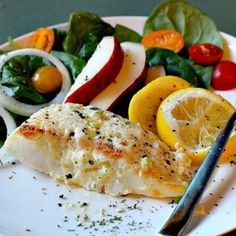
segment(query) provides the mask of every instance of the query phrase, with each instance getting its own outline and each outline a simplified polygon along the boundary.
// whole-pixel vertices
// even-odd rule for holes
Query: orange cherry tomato
[[[163,30],[159,30],[151,32],[143,36],[141,43],[147,48],[156,47],[168,49],[173,51],[177,53],[178,52],[184,47],[184,40],[181,34],[178,32],[174,30],[170,29],[161,29]]]
[[[55,92],[59,90],[62,84],[62,76],[59,70],[56,68],[52,66],[45,66],[38,69],[33,76],[32,81],[35,90],[41,93],[51,93]]]
[[[53,30],[52,29],[44,28],[38,28],[31,37],[30,39],[30,43],[29,47],[43,50],[47,52],[50,52],[53,46],[55,39],[55,35]]]

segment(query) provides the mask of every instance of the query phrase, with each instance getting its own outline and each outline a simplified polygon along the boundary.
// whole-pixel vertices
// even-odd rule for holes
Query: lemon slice
[[[229,118],[235,109],[228,101],[216,94],[205,89],[197,88],[186,88],[175,92],[168,96],[161,104],[158,110],[156,123],[159,136],[162,140],[173,148],[180,147],[184,149],[192,158],[194,162],[199,164],[207,154],[216,137],[223,128]],[[236,138],[232,138],[234,144],[230,144],[234,146],[236,145]],[[232,152],[233,148],[228,148],[228,154]],[[235,133],[231,136],[234,137]]]
[[[167,96],[176,91],[180,89],[186,88],[192,86],[188,82],[176,76],[161,76],[154,80],[149,83],[136,93],[132,98],[129,105],[128,113],[130,121],[140,124],[140,126],[156,134],[157,133],[156,124],[156,115],[158,108],[161,103]]]

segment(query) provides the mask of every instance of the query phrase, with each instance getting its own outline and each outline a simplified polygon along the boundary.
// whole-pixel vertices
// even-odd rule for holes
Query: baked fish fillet
[[[191,161],[184,153],[178,152],[173,152],[152,133],[143,129],[139,126],[117,115],[107,111],[103,111],[91,106],[84,106],[77,104],[65,104],[61,105],[52,105],[39,111],[31,116],[28,120],[15,130],[8,138],[5,144],[7,152],[26,165],[30,167],[48,174],[54,179],[73,187],[82,186],[88,190],[92,190],[116,196],[131,194],[139,194],[154,197],[172,197],[181,196],[184,192],[191,178]]]

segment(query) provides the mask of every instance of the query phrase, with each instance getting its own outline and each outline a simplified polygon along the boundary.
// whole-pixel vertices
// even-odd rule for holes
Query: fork
[[[182,234],[186,228],[186,227],[190,220],[194,210],[198,203],[202,195],[211,176],[219,158],[222,153],[233,128],[236,122],[236,110],[228,121],[221,133],[217,137],[208,154],[199,168],[196,173],[185,193],[171,215],[165,224],[161,229],[159,233],[163,235],[168,235],[172,236],[177,235],[177,236]]]

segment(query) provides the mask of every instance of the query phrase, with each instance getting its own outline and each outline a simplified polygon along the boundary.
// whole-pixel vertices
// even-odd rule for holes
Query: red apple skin
[[[124,58],[124,54],[119,42],[118,41],[115,37],[113,37],[114,41],[114,49],[112,54],[109,60],[108,61],[101,70],[99,70],[97,74],[87,82],[73,92],[73,93],[66,97],[65,102],[68,103],[79,103],[84,105],[88,105],[92,99],[98,95],[101,92],[115,79],[119,72],[122,66]]]
[[[123,49],[125,56],[122,68],[113,83],[107,87],[104,91],[93,99],[90,103],[91,105],[96,106],[104,110],[110,110],[126,95],[133,92],[136,89],[143,83],[146,78],[147,70],[146,63],[146,54],[143,45],[129,42],[121,43],[121,46]]]

